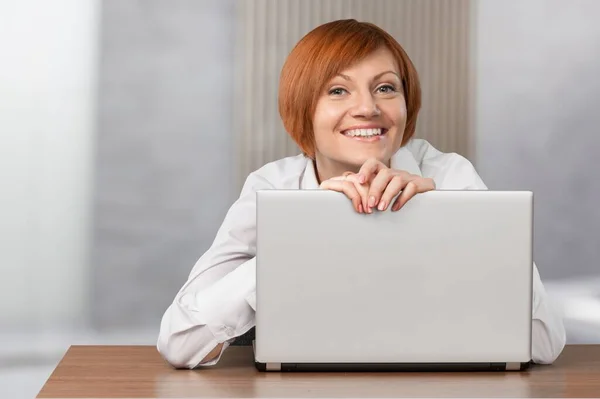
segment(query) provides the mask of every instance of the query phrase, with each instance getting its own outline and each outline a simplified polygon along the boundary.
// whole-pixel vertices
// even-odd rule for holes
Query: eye
[[[328,94],[330,95],[339,96],[347,92],[345,89],[341,88],[334,88],[330,90],[329,90]]]
[[[378,92],[387,94],[390,93],[396,92],[396,90],[394,86],[388,84],[378,87],[377,90]]]

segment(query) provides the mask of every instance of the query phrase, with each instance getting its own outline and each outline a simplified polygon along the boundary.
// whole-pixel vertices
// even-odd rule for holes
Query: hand
[[[223,347],[223,343],[219,343],[218,345],[209,352],[201,362],[201,363],[205,363],[213,360],[218,357],[218,356],[221,352]]]
[[[363,198],[362,206],[367,213],[372,213],[372,208],[376,207],[382,211],[387,209],[395,196],[402,192],[396,199],[392,207],[392,211],[398,211],[410,199],[417,194],[436,189],[434,180],[430,178],[426,178],[403,171],[391,169],[381,162],[376,159],[369,159],[364,163],[356,176],[361,185],[369,184],[369,188],[367,196]]]
[[[366,201],[368,197],[368,186],[359,183],[357,175],[348,172],[341,176],[334,177],[324,181],[320,184],[320,188],[344,193],[351,200],[356,211],[360,213],[364,213]]]

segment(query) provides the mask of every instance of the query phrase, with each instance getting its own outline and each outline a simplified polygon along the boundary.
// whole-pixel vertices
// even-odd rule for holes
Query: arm
[[[555,361],[562,351],[566,343],[566,334],[562,318],[557,309],[553,308],[548,299],[537,268],[534,262],[533,279],[533,304],[532,339],[532,359],[534,363],[541,364],[551,364]]]
[[[553,308],[547,297],[546,292],[542,283],[537,266],[533,263],[533,293],[532,316],[532,361],[539,364],[552,364],[563,350],[566,342],[566,336],[562,318],[558,310]],[[435,179],[438,188],[445,189],[488,190],[486,186],[471,163],[467,159],[455,154],[444,154],[439,156],[450,158],[440,162],[439,158],[432,164],[437,165],[442,164],[447,165],[443,171],[437,170]]]
[[[254,310],[251,306],[255,285],[256,221],[256,190],[272,188],[270,184],[256,175],[250,175],[245,184],[239,199],[231,207],[210,248],[196,263],[187,280],[163,316],[160,327],[157,349],[170,364],[177,368],[192,368],[212,365],[218,362],[223,352],[236,337],[242,335],[255,325]]]

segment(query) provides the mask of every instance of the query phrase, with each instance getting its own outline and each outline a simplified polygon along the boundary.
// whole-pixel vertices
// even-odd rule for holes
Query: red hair
[[[315,144],[312,120],[318,100],[326,83],[342,71],[384,46],[392,53],[399,68],[407,109],[407,120],[402,145],[406,144],[415,133],[417,116],[421,106],[421,92],[418,75],[412,62],[404,50],[394,38],[376,25],[350,19],[330,22],[319,26],[307,34],[298,42],[289,55],[281,71],[279,89],[279,111],[284,127],[307,157],[314,158]]]

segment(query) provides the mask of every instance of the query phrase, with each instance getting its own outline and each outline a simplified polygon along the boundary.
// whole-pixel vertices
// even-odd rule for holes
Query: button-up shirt
[[[303,155],[296,155],[269,163],[248,176],[239,197],[230,208],[211,246],[200,258],[191,271],[187,280],[162,318],[157,346],[158,350],[169,363],[178,368],[192,368],[214,365],[235,338],[244,334],[255,325],[256,293],[256,191],[263,189],[320,189],[313,161]],[[437,189],[468,190],[483,190],[488,189],[471,163],[465,158],[455,153],[442,153],[425,140],[413,139],[394,154],[390,162],[391,168],[434,179]],[[563,349],[566,339],[562,318],[549,302],[536,265],[533,264],[532,360],[537,363],[546,364],[552,363]],[[202,363],[203,359],[219,344],[223,344],[221,352],[212,360]]]

